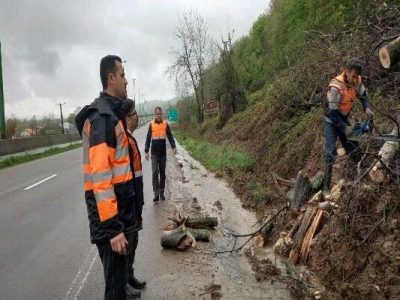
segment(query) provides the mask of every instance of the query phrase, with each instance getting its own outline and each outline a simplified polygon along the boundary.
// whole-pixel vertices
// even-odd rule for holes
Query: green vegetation
[[[248,35],[238,40],[233,47],[233,62],[241,88],[245,95],[244,108],[234,112],[220,128],[217,116],[207,117],[202,124],[197,124],[190,115],[183,118],[184,122],[177,125],[187,136],[183,141],[184,146],[211,171],[225,171],[235,191],[241,198],[243,206],[254,210],[263,217],[287,201],[283,195],[289,188],[275,182],[272,172],[286,179],[294,179],[301,169],[311,177],[323,168],[324,144],[323,129],[324,109],[328,84],[332,77],[342,72],[346,59],[357,56],[364,64],[362,76],[369,94],[371,107],[375,112],[374,123],[382,133],[390,132],[394,125],[387,116],[394,117],[399,114],[400,84],[399,67],[384,71],[377,56],[378,48],[397,37],[400,31],[400,0],[357,1],[340,0],[272,0],[268,12],[259,16]],[[308,266],[319,275],[323,281],[328,282],[326,298],[399,298],[400,292],[399,286],[398,265],[382,257],[398,256],[399,252],[393,241],[393,232],[389,225],[376,227],[380,217],[375,214],[383,205],[385,209],[398,201],[398,181],[386,186],[361,185],[344,191],[339,203],[340,211],[333,214],[313,247]],[[222,54],[220,60],[206,71],[205,90],[208,99],[217,100],[222,103],[218,87],[224,79]],[[348,169],[340,161],[335,172],[337,177],[349,178]],[[362,121],[365,117],[361,106],[358,102],[352,112],[352,117]],[[287,219],[276,221],[277,232],[288,229]],[[361,247],[354,247],[355,241],[365,237],[369,240]],[[384,224],[392,224],[400,218],[395,212]],[[382,244],[393,245],[391,252],[386,249],[381,253]],[[347,225],[356,223],[353,230],[352,236]],[[380,292],[373,288],[378,277]],[[398,169],[399,159],[392,167]],[[396,203],[392,212],[399,209]],[[368,221],[363,220],[362,216],[368,216]],[[241,155],[245,158],[241,164]]]
[[[251,198],[252,199],[257,202],[260,202],[266,199],[267,195],[268,195],[267,190],[264,185],[260,184],[260,183],[253,180],[251,180],[246,183],[246,188],[245,186],[246,192]]]
[[[245,154],[239,152],[229,146],[221,146],[187,137],[177,131],[175,135],[178,140],[193,157],[203,163],[205,167],[214,172],[224,170],[228,172],[238,170],[250,170],[253,166],[254,162],[250,157]]]
[[[79,148],[82,146],[81,143],[75,143],[69,145],[65,147],[53,147],[42,152],[33,154],[29,154],[18,156],[11,156],[11,157],[0,162],[0,169],[2,169],[6,168],[27,162],[38,159],[50,156],[64,152]]]

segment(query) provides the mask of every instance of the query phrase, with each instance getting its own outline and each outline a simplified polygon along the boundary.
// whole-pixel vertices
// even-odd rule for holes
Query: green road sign
[[[173,122],[177,122],[179,118],[179,114],[176,108],[173,108],[168,110],[168,121]]]

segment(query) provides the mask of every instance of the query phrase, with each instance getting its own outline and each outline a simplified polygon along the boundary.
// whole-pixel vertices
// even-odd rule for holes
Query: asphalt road
[[[82,149],[77,149],[0,171],[0,299],[13,299],[103,299],[104,287],[102,266],[95,246],[90,244],[87,215],[83,192]],[[140,232],[138,249],[136,253],[135,272],[139,278],[147,280],[147,287],[142,292],[142,299],[236,299],[290,299],[284,284],[257,282],[246,259],[240,255],[216,256],[209,253],[216,248],[231,248],[225,243],[229,241],[219,229],[213,233],[213,242],[201,244],[191,251],[181,252],[162,249],[160,245],[161,228],[167,223],[167,218],[176,212],[188,215],[199,213],[218,215],[223,225],[241,232],[251,231],[256,218],[241,208],[240,202],[223,182],[216,179],[210,174],[183,149],[179,145],[177,159],[168,151],[166,200],[156,205],[152,204],[151,163],[143,160],[145,206],[143,211],[144,229]],[[134,133],[143,152],[147,125]],[[220,202],[224,209],[216,209],[215,201]]]
[[[81,148],[0,171],[0,299],[101,299],[104,287],[102,269],[96,246],[90,245],[88,223],[83,191],[82,158]],[[151,185],[150,163],[144,160],[145,195],[146,203],[144,211],[145,226],[151,224],[142,232],[146,239],[141,238],[137,256],[144,259],[138,259],[136,264],[137,274],[145,273],[147,279],[154,275],[147,271],[149,266],[156,265],[155,272],[159,273],[161,259],[159,242],[160,224],[162,208],[153,207]],[[147,127],[138,130],[136,135],[140,148],[144,150],[144,141]],[[148,259],[149,249],[157,254]]]

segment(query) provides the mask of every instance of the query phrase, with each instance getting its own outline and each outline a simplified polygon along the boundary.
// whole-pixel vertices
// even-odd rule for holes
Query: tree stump
[[[394,66],[400,59],[400,37],[398,37],[398,38],[391,42],[387,45],[379,50],[379,59],[381,63],[384,68],[388,69]]]
[[[389,176],[385,170],[385,166],[388,166],[394,158],[396,154],[399,150],[399,142],[387,141],[383,145],[378,154],[381,160],[374,160],[374,165],[369,173],[369,176],[371,180],[377,183],[387,183],[389,180]],[[399,134],[397,126],[395,126],[390,135],[397,136]],[[398,123],[400,120],[399,115],[397,118]]]

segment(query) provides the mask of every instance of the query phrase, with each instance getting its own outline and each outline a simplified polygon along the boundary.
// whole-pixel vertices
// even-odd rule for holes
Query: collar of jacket
[[[100,114],[110,114],[114,113],[118,115],[117,113],[122,104],[122,100],[116,97],[114,97],[104,92],[100,92],[100,97],[95,100],[94,104],[97,108]]]
[[[157,121],[157,119],[154,119],[154,122],[158,124],[164,123],[163,122],[163,118],[161,121]]]
[[[120,119],[121,119],[125,118],[128,112],[133,106],[133,101],[129,99],[120,99],[116,97],[110,95],[105,92],[101,92],[99,98],[98,98],[94,101],[93,106],[94,107],[98,110],[100,114],[114,114]]]

